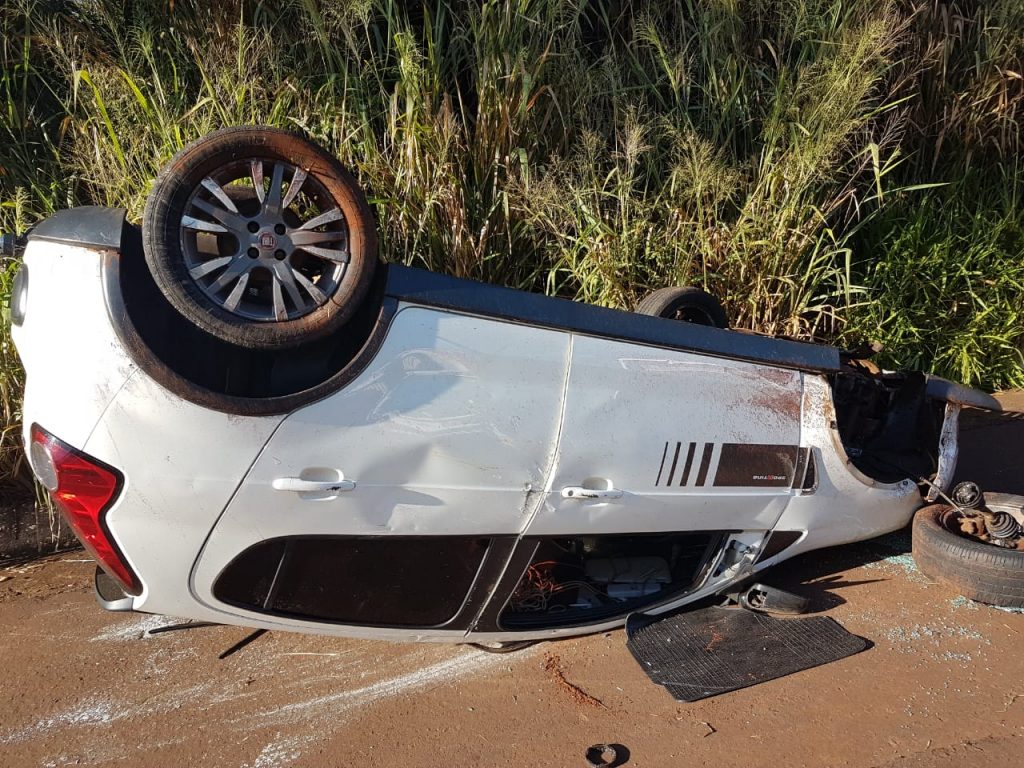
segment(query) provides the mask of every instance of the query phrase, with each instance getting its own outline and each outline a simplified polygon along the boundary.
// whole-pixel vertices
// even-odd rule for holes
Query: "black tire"
[[[176,310],[199,328],[229,343],[248,348],[277,349],[292,347],[328,335],[345,324],[368,293],[377,263],[377,239],[372,214],[357,181],[335,158],[298,133],[263,127],[237,127],[220,130],[191,143],[175,155],[158,176],[146,204],[142,225],[144,253],[155,282]],[[250,168],[249,187],[230,178]],[[291,241],[293,237],[317,248],[320,256]],[[211,262],[228,264],[201,272]],[[269,186],[263,174],[268,167],[272,176]],[[213,233],[196,224],[200,224],[220,229]],[[209,214],[208,220],[196,213],[202,209]],[[205,185],[212,181],[220,194]],[[294,197],[290,188],[298,177]]]
[[[715,297],[698,287],[686,286],[663,288],[655,291],[646,296],[637,307],[636,313],[679,320],[696,324],[720,328],[728,328],[727,314],[721,304]]]
[[[975,601],[1005,607],[1024,608],[1024,552],[995,546],[954,532],[957,511],[947,505],[933,504],[923,508],[916,513],[913,524],[912,541],[912,554],[917,567],[926,575],[951,586],[964,596]],[[1019,508],[1024,504],[1024,498],[1000,494],[986,494],[986,500],[990,508],[996,511],[1015,505]]]

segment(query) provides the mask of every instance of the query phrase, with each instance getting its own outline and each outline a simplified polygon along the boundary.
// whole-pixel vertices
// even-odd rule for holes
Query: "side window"
[[[368,538],[333,536],[277,538],[252,546],[232,561],[215,583],[213,591],[218,600],[248,610],[302,619],[357,625],[439,627],[454,618],[472,586],[489,545],[488,539],[471,537],[390,537]]]
[[[640,608],[665,601],[690,589],[702,579],[711,557],[721,544],[722,534],[714,532],[632,535],[606,535],[566,538],[543,538],[524,541],[536,545],[532,560],[513,591],[499,618],[500,628],[510,630],[524,630],[570,626],[615,618]]]

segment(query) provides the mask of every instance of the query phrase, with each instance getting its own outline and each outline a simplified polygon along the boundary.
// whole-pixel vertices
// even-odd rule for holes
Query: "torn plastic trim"
[[[959,418],[961,407],[959,403],[947,402],[938,445],[939,452],[936,475],[925,497],[927,502],[932,503],[938,498],[940,490],[945,495],[950,489],[958,461],[959,449]]]

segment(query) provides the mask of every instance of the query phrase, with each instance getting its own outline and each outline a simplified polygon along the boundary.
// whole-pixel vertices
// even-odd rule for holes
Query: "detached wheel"
[[[1024,608],[1024,552],[1000,547],[977,540],[959,532],[959,513],[947,505],[933,504],[919,510],[914,519],[912,537],[912,555],[919,569],[927,576],[950,585],[965,597],[984,603],[1005,607]],[[1015,505],[1019,510],[1024,504],[1024,498],[1001,494],[985,494],[989,507],[995,511],[1010,511]]]
[[[719,301],[712,295],[696,286],[660,288],[646,296],[637,307],[636,312],[647,315],[673,319],[696,324],[720,328],[728,328],[726,312]]]
[[[353,176],[332,156],[299,134],[270,128],[244,127],[223,129],[195,141],[176,154],[156,180],[145,209],[142,228],[145,254],[152,276],[168,300],[186,319],[213,335],[238,346],[267,349],[288,348],[326,335],[344,325],[365,297],[376,266],[376,234],[370,209]]]

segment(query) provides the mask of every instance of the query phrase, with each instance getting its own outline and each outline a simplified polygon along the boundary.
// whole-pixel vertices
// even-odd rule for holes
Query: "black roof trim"
[[[122,209],[109,208],[98,206],[84,206],[58,211],[35,226],[28,235],[28,240],[42,240],[72,245],[99,248],[109,250],[120,250],[125,226],[126,211]]]
[[[840,352],[831,346],[806,343],[702,326],[591,305],[439,274],[425,270],[394,264],[388,266],[386,295],[402,301],[594,336],[814,372],[832,372],[840,370]],[[27,238],[120,252],[126,227],[126,210],[96,206],[84,206],[59,211],[35,226]]]
[[[385,290],[388,296],[410,303],[499,318],[542,327],[572,331],[585,335],[601,337],[813,372],[831,372],[840,370],[840,356],[836,348],[686,323],[591,305],[447,276],[424,270],[391,264]]]

